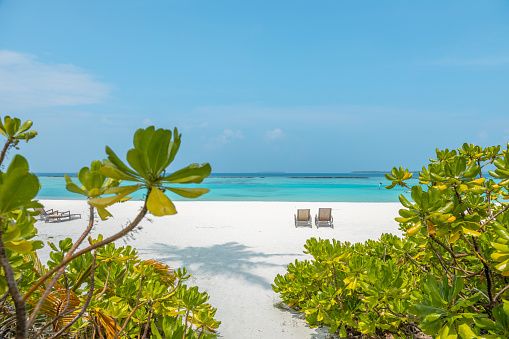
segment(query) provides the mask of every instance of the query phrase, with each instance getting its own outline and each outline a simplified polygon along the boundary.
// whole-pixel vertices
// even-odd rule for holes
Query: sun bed
[[[81,214],[71,214],[70,211],[60,212],[56,211],[56,213],[51,214],[47,215],[44,219],[46,223],[51,222],[56,222],[67,221],[75,219],[81,219]]]
[[[42,208],[34,208],[35,211],[39,212],[38,216],[41,221],[46,219],[49,215],[57,214],[60,213],[56,210],[50,209],[46,210]]]
[[[71,214],[70,211],[60,212],[56,211],[58,212],[50,215],[49,215],[45,218],[45,222],[56,222],[67,221],[80,218],[81,220],[81,214]]]
[[[315,215],[315,224],[317,228],[322,227],[329,227],[334,228],[333,223],[333,218],[331,213],[332,209],[330,208],[319,208],[319,210],[318,215]]]
[[[294,215],[295,221],[295,227],[301,226],[306,227],[312,227],[312,220],[311,216],[310,211],[309,209],[298,209],[296,215]]]

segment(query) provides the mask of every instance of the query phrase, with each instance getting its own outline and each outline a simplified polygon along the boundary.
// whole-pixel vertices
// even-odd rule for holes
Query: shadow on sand
[[[314,333],[310,333],[309,339],[341,339],[337,333],[331,334],[329,332],[330,327],[326,326],[321,326],[313,328]],[[281,312],[290,313],[292,318],[299,322],[306,322],[305,318],[305,314],[298,311],[287,306],[283,304],[279,304],[281,305],[273,306]]]
[[[176,246],[160,243],[156,243],[152,247],[144,250],[154,255],[157,255],[157,259],[173,266],[172,262],[177,262],[188,269],[192,273],[198,273],[205,276],[210,275],[216,276],[221,275],[227,278],[240,278],[247,282],[258,285],[266,289],[271,290],[271,284],[272,280],[269,282],[262,276],[255,273],[261,269],[267,269],[271,271],[275,271],[287,265],[275,263],[269,258],[274,257],[288,257],[288,262],[295,260],[295,258],[302,256],[302,254],[268,254],[260,252],[255,252],[245,245],[235,242],[228,242],[228,243],[215,245],[206,247],[193,247],[193,246],[181,248]]]

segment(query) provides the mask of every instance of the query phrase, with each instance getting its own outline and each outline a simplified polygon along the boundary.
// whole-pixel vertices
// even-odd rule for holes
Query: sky
[[[105,145],[110,146],[123,160],[137,129],[153,125],[157,128],[173,129],[176,125],[182,135],[182,145],[170,171],[195,163],[209,162],[214,173],[277,171],[296,173],[339,173],[362,170],[386,171],[397,165],[417,171],[435,155],[435,149],[456,148],[466,142],[483,146],[502,145],[504,150],[509,139],[509,1],[391,1],[214,0],[74,1],[0,0],[0,115],[32,120],[38,136],[27,143],[21,142],[19,153],[27,158],[33,172],[77,172],[92,161],[105,159]]]

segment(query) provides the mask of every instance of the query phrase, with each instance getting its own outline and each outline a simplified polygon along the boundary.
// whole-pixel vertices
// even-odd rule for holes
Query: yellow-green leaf
[[[466,234],[474,236],[478,236],[482,233],[472,230],[471,230],[465,227],[462,227],[462,231]]]
[[[5,242],[5,247],[10,250],[18,253],[25,254],[31,251],[32,250],[32,246],[31,242],[26,240],[21,240],[23,241],[16,242],[8,241],[10,242]]]
[[[105,208],[97,207],[97,211],[102,221],[106,220],[110,217],[112,217],[112,216]]]
[[[173,215],[177,213],[175,207],[169,198],[160,190],[158,188],[154,187],[151,192],[147,200],[147,207],[149,211],[155,216]]]

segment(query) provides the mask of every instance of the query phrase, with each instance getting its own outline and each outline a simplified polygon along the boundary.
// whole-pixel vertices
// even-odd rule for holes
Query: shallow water
[[[405,189],[398,187],[388,190],[383,187],[391,183],[380,173],[359,174],[355,173],[216,173],[205,179],[201,184],[179,185],[173,186],[188,187],[200,187],[209,188],[210,192],[197,199],[204,201],[290,201],[329,202],[398,202],[398,195],[404,193]],[[49,174],[38,174],[42,187],[37,199],[85,199],[80,195],[69,192],[65,189],[65,180],[62,174],[53,173]],[[167,195],[173,200],[188,200],[170,192]],[[144,193],[140,191],[133,195],[133,199],[143,199]],[[411,179],[408,184],[417,185],[418,179]],[[81,187],[76,177],[72,177],[73,181]]]

